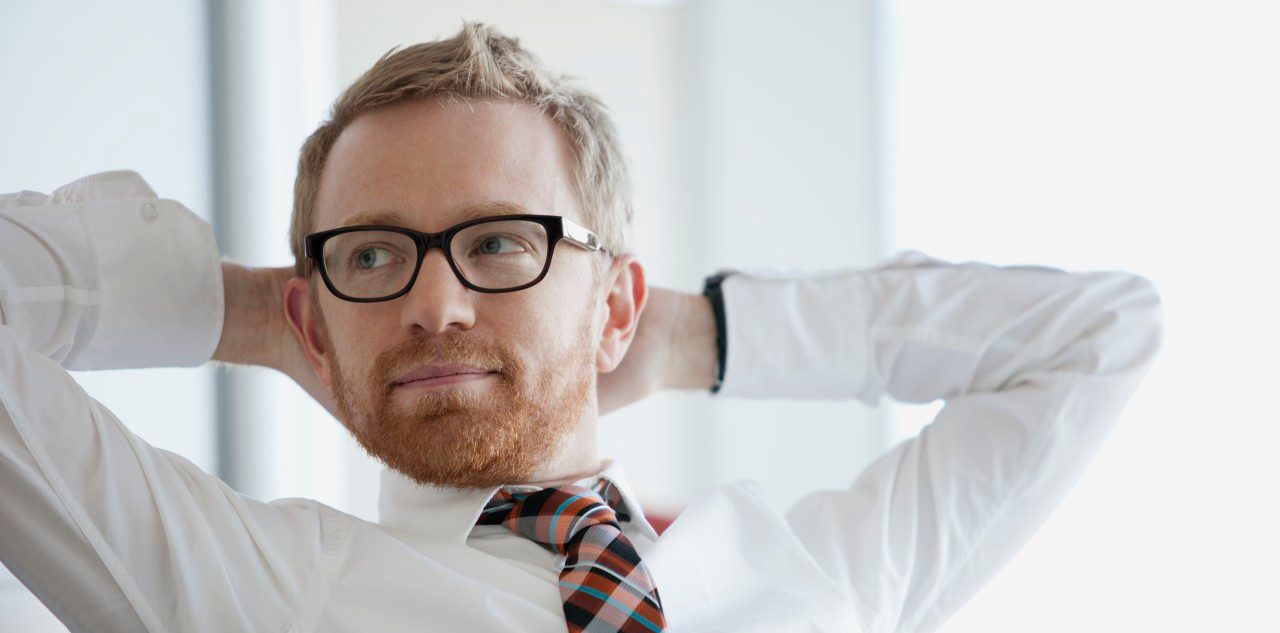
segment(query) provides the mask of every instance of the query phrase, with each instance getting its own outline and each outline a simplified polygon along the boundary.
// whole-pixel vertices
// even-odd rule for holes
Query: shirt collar
[[[436,537],[464,545],[483,508],[501,486],[463,490],[429,484],[419,484],[395,470],[384,468],[381,473],[379,501],[380,524],[387,527]],[[631,518],[631,528],[656,541],[659,536],[648,522],[627,481],[621,464],[613,458],[604,458],[596,474],[578,480],[573,484],[592,487],[601,476],[613,482]],[[515,491],[536,491],[538,486],[522,484],[512,486]],[[622,523],[625,530],[628,523]]]

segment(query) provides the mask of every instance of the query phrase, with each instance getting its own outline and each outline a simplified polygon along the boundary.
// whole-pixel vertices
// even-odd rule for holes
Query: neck
[[[594,397],[585,410],[579,422],[561,444],[558,454],[535,472],[532,481],[515,482],[520,484],[535,485],[543,488],[567,484],[598,474],[603,466],[599,457],[597,432],[598,424],[598,410]]]

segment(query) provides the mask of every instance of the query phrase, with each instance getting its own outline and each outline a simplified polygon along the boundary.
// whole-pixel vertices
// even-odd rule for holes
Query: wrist
[[[278,363],[278,355],[269,343],[273,324],[279,318],[278,309],[272,299],[272,271],[268,269],[254,269],[230,262],[224,261],[222,267],[224,286],[224,316],[222,333],[212,360],[235,364],[275,367]]]
[[[717,341],[717,328],[711,303],[706,296],[699,294],[682,294],[680,307],[675,325],[666,387],[672,389],[711,389],[716,382],[719,368]]]

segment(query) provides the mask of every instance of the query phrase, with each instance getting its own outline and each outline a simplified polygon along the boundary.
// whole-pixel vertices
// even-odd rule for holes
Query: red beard
[[[588,321],[565,351],[543,346],[544,369],[535,375],[517,354],[495,341],[487,341],[464,333],[437,339],[416,339],[378,355],[366,383],[353,385],[342,372],[335,354],[330,369],[335,401],[343,422],[371,456],[419,483],[462,488],[484,488],[534,480],[539,469],[556,457],[582,417],[594,387],[594,356]],[[422,363],[471,365],[498,371],[488,385],[458,385],[439,390],[411,392],[392,388],[394,378]],[[326,348],[333,351],[331,341],[325,340]],[[320,326],[327,340],[327,328]]]

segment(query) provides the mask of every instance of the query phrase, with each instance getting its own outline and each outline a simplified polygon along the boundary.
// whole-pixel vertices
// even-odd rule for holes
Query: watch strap
[[[727,337],[726,318],[721,286],[724,279],[733,273],[729,271],[721,271],[707,277],[704,281],[703,295],[709,299],[713,314],[716,328],[717,365],[716,380],[709,392],[715,394],[720,390],[724,380],[727,354]]]

